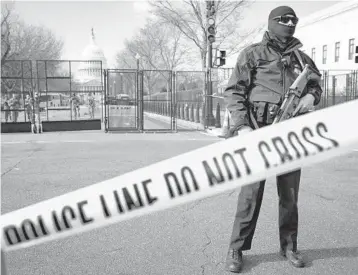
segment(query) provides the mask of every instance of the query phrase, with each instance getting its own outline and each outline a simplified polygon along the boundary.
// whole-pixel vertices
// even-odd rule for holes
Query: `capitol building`
[[[85,48],[82,55],[81,61],[74,73],[73,81],[75,82],[76,89],[74,90],[80,91],[77,94],[80,99],[82,103],[87,102],[88,96],[91,92],[97,102],[101,102],[104,91],[104,79],[103,70],[107,68],[107,60],[102,49],[97,45],[93,28],[92,27],[91,33],[90,42]]]

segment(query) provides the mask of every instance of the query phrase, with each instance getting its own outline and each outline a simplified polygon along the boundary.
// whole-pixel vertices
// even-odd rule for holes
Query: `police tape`
[[[214,195],[273,176],[295,170],[351,151],[358,142],[358,127],[354,127],[348,122],[351,117],[358,117],[358,100],[356,100],[305,115],[267,127],[262,128],[242,136],[238,136],[168,159],[120,176],[5,214],[1,216],[2,249],[9,251],[24,248],[73,235],[180,205]]]

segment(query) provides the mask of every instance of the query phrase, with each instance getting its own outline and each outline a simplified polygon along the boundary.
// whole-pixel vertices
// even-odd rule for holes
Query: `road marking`
[[[86,143],[87,142],[88,143],[95,142],[95,140],[65,140],[61,142],[71,143],[82,142]]]
[[[86,143],[95,142],[95,140],[53,140],[55,141],[47,140],[36,140],[32,141],[16,141],[0,142],[3,144],[25,144],[38,143],[42,144],[49,143]]]
[[[13,144],[26,143],[23,141],[12,141],[8,142],[0,142],[3,144]]]
[[[4,145],[28,144],[48,144],[67,143],[94,143],[111,142],[115,142],[136,141],[157,140],[178,141],[207,141],[211,139],[198,138],[194,138],[190,137],[182,139],[162,139],[159,135],[158,138],[151,139],[139,138],[136,137],[132,139],[112,140],[113,139],[103,140],[43,140],[21,141],[2,141],[1,144]]]

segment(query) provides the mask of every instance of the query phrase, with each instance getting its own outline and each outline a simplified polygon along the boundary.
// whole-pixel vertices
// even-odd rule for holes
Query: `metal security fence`
[[[114,69],[108,69],[104,71],[105,79],[104,77],[105,95],[105,131],[136,131],[140,129],[140,109],[138,87],[138,73],[136,70]]]
[[[175,104],[176,110],[176,118],[187,121],[198,123],[203,123],[205,116],[205,100],[207,76],[205,72],[199,71],[176,71],[175,74],[175,94],[176,100]]]
[[[167,85],[172,90],[167,90],[167,87],[162,86],[151,90],[144,90],[144,94],[143,96],[144,100],[145,112],[147,112],[147,117],[151,113],[163,116],[171,117],[173,126],[177,131],[177,124],[175,123],[178,119],[181,120],[191,122],[201,123],[205,117],[205,105],[207,89],[207,73],[202,71],[173,71],[171,74],[172,83]]]
[[[176,99],[173,90],[173,72],[169,70],[141,70],[139,77],[140,88],[140,92],[142,96],[143,111],[142,120],[142,131],[171,131],[175,130],[175,103]],[[161,121],[157,115],[166,116],[168,120]]]
[[[323,92],[321,100],[316,109],[320,109],[335,105],[346,102],[351,100],[358,99],[358,70],[354,70],[350,71],[346,70],[328,70],[326,71],[321,71],[322,75],[322,80],[321,85]]]
[[[39,115],[41,121],[67,121],[80,120],[103,119],[103,73],[101,61],[85,60],[78,61],[74,60],[8,60],[2,63],[1,84],[1,100],[2,122],[27,122],[34,111],[31,103],[37,95],[39,102]]]
[[[1,122],[10,125],[18,123],[27,123],[33,120],[35,112],[41,122],[82,121],[90,120],[104,123],[106,131],[177,131],[178,122],[188,122],[205,124],[209,115],[213,114],[215,118],[215,126],[220,127],[223,123],[225,108],[223,94],[234,68],[212,68],[210,73],[203,71],[194,71],[103,69],[101,61],[86,60],[8,60],[2,63],[1,80]],[[323,92],[320,103],[315,109],[320,109],[352,100],[358,99],[358,70],[328,70],[322,72],[322,80],[321,84]],[[208,94],[208,85],[212,82],[212,94]]]
[[[223,94],[233,70],[233,68],[214,68],[210,75],[203,71],[189,72],[174,72],[174,79],[175,113],[176,119],[199,123],[203,123],[207,112],[207,106],[206,101],[211,97],[212,99],[212,112],[216,118],[215,126],[220,127],[223,123],[225,108]],[[320,102],[316,107],[317,110],[349,101],[358,98],[358,70],[329,70],[325,71],[321,71],[322,75],[322,79],[321,86],[323,91]],[[150,98],[156,102],[149,111],[155,113],[165,116],[168,115],[161,100],[166,95],[159,93],[153,93]],[[211,77],[213,88],[212,96],[207,95],[207,83],[208,77]]]
[[[2,63],[1,74],[1,121],[6,123],[10,122],[14,123],[27,122],[31,121],[33,109],[27,103],[27,98],[32,96],[34,90],[37,84],[36,76],[34,73],[35,64],[29,60],[23,60],[19,61],[7,60]]]

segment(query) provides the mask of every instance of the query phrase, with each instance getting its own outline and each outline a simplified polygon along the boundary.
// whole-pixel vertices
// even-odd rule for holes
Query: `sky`
[[[110,66],[114,65],[116,53],[124,48],[124,41],[133,37],[138,30],[145,25],[147,16],[149,16],[148,7],[146,0],[132,1],[57,1],[52,0],[42,1],[15,1],[14,10],[25,23],[35,25],[43,25],[51,29],[57,37],[63,39],[64,43],[64,49],[62,59],[80,59],[83,51],[90,41],[92,26],[94,29],[97,44],[102,48]],[[270,11],[277,6],[282,5],[290,5],[296,12],[297,16],[301,18],[339,2],[340,1],[280,1],[282,0],[270,1],[256,0],[249,8],[245,10],[242,25],[247,26],[251,29],[260,24],[267,22],[267,18]]]

